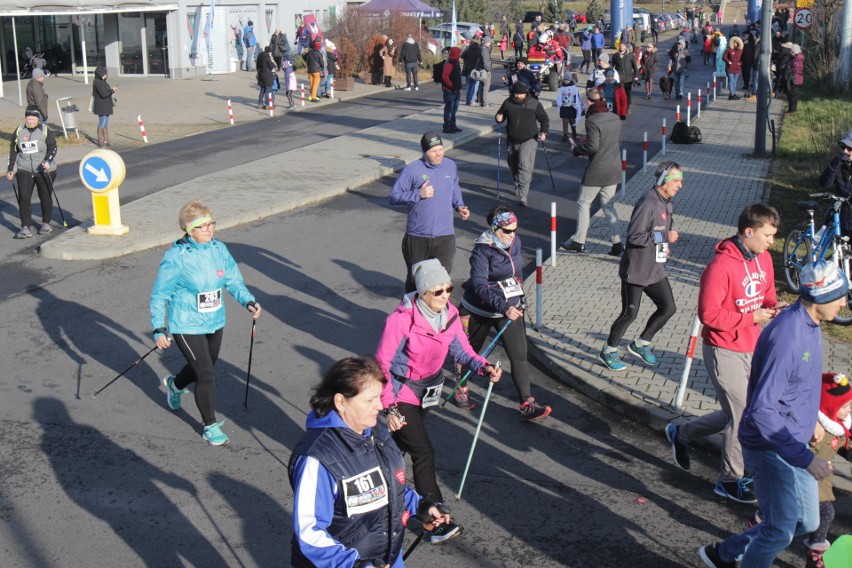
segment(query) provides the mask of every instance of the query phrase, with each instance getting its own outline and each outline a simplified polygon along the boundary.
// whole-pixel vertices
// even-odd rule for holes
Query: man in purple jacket
[[[700,557],[710,568],[736,568],[736,558],[742,554],[742,568],[769,568],[778,554],[790,544],[794,536],[814,531],[819,524],[818,481],[831,475],[832,465],[813,453],[808,445],[814,434],[820,402],[822,369],[821,321],[832,321],[846,301],[849,287],[845,275],[832,263],[819,261],[805,267],[801,273],[801,298],[772,321],[760,335],[754,352],[747,393],[747,403],[738,432],[746,468],[752,475],[763,521],[745,532],[734,535],[721,542],[703,546],[699,550]]]
[[[408,215],[406,233],[402,242],[402,252],[407,268],[405,292],[410,293],[416,289],[410,267],[421,261],[437,257],[448,273],[452,273],[455,251],[455,241],[453,211],[457,211],[463,221],[469,218],[470,212],[463,202],[455,161],[445,158],[442,140],[436,132],[428,131],[421,139],[423,158],[408,164],[400,174],[390,193],[388,200],[391,205],[408,205]]]

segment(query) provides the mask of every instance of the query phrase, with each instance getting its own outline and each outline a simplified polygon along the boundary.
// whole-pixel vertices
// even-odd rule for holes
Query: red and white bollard
[[[713,75],[713,82],[712,80],[713,86],[713,92],[712,97],[713,95],[713,101],[715,101],[717,96],[717,78],[715,72]]]
[[[701,111],[702,95],[702,93],[700,87],[697,91],[697,110],[696,119],[700,118]]]
[[[557,245],[556,238],[557,240],[556,231],[557,220],[556,215],[556,202],[551,202],[551,266],[556,266],[556,255]]]
[[[691,124],[691,105],[692,107],[691,98],[691,92],[687,92],[687,110],[686,119],[687,126],[688,128]]]
[[[667,134],[666,119],[665,116],[662,120],[662,153],[664,157],[666,154],[666,142]]]
[[[542,294],[543,274],[542,263],[542,249],[537,247],[536,252],[536,311],[534,329],[539,330],[542,324],[542,307],[543,303]]]
[[[645,130],[643,137],[643,174],[646,173],[647,169],[648,141],[648,134]]]
[[[228,111],[229,115],[230,125],[234,125],[234,117],[232,105],[230,98],[227,102],[228,104]]]
[[[680,122],[681,120],[681,115],[680,104],[679,104],[677,105],[676,106],[676,122]]]
[[[300,83],[301,95],[301,106],[304,107],[305,105],[305,88],[303,83]]]
[[[333,76],[330,81],[329,94],[331,99],[334,99],[334,84],[335,80]]]
[[[710,82],[708,81],[706,85],[706,91],[707,101],[709,105],[710,99]]]
[[[690,371],[693,360],[699,332],[700,322],[697,313],[693,319],[690,335],[685,355],[685,360],[683,369],[675,400],[675,406],[676,410],[682,413],[686,388]]]
[[[622,148],[622,156],[621,167],[622,171],[621,182],[621,194],[623,198],[625,195],[626,189],[627,157],[627,150]]]
[[[141,115],[138,115],[137,118],[142,137],[144,143],[148,143],[148,140],[147,135]]]
[[[274,116],[274,110],[273,97],[272,92],[268,93],[268,102],[269,116],[272,117]]]

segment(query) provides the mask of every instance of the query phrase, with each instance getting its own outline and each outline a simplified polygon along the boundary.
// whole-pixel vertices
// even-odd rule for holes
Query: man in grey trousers
[[[490,107],[488,94],[489,94],[492,76],[492,63],[491,58],[492,38],[487,35],[483,40],[483,44],[480,50],[480,58],[476,68],[486,71],[485,77],[481,82],[477,95],[477,99],[482,107]]]
[[[573,155],[578,156],[588,156],[589,162],[581,183],[581,189],[577,204],[578,213],[576,231],[572,238],[562,243],[561,247],[569,252],[585,253],[585,243],[590,221],[590,206],[596,196],[600,195],[601,208],[610,224],[612,247],[608,254],[612,256],[620,256],[624,250],[617,227],[618,219],[613,202],[621,175],[620,143],[621,139],[621,121],[616,114],[609,112],[601,94],[596,88],[589,92],[589,107],[586,114],[586,140],[584,144],[573,148]]]
[[[497,123],[506,123],[508,155],[507,162],[512,172],[520,207],[526,205],[534,168],[536,146],[539,141],[544,141],[549,127],[549,119],[544,108],[536,98],[530,97],[527,86],[523,83],[517,82],[511,87],[511,96],[504,101],[495,116]]]

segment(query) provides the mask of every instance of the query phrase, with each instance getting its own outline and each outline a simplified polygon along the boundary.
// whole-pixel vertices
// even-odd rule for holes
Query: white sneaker
[[[415,86],[414,89],[415,91],[419,91],[419,87]]]
[[[408,87],[404,88],[404,91],[410,91],[412,90],[411,87]]]

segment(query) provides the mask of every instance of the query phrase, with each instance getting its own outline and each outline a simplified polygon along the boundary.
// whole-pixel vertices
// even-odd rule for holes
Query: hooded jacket
[[[97,66],[95,72],[92,91],[93,102],[92,113],[98,116],[108,116],[113,114],[113,110],[114,104],[112,98],[113,94],[112,89],[106,81],[107,69],[105,66]]]
[[[453,211],[464,205],[459,184],[457,166],[453,160],[444,157],[441,163],[436,166],[427,163],[425,158],[409,163],[400,174],[391,191],[388,200],[390,205],[408,205],[408,212],[406,234],[430,238],[442,236],[454,235],[454,215]],[[420,198],[420,188],[427,181],[431,182],[435,194],[429,198]]]
[[[774,281],[774,270],[770,253],[766,251],[747,260],[732,237],[718,243],[715,248],[716,254],[703,271],[700,282],[698,302],[698,316],[703,325],[702,337],[705,344],[741,353],[752,353],[755,348],[762,326],[753,322],[753,312],[761,308],[773,308],[777,302]]]
[[[521,238],[516,234],[509,248],[505,249],[495,244],[493,231],[490,229],[483,232],[474,242],[474,246],[470,258],[470,277],[461,287],[465,290],[461,304],[473,313],[484,317],[497,318],[502,317],[510,307],[519,307],[522,297],[505,298],[498,283],[514,277],[521,285],[523,281],[522,269],[523,265]]]
[[[478,355],[471,347],[460,320],[458,310],[451,302],[446,305],[446,325],[442,331],[436,332],[430,323],[424,318],[415,304],[417,292],[413,292],[404,296],[397,309],[387,317],[384,330],[375,356],[388,378],[381,396],[382,404],[386,408],[399,402],[420,405],[420,397],[405,383],[429,379],[440,372],[449,353],[454,362],[471,369],[481,375],[483,367],[489,362]]]
[[[225,326],[225,309],[222,288],[226,290],[244,307],[256,300],[244,284],[242,276],[234,260],[224,243],[215,239],[202,245],[186,234],[165,253],[150,298],[151,323],[153,329],[164,328],[166,309],[168,305],[168,331],[173,334],[184,334],[197,335],[213,333]],[[156,332],[155,338],[164,334]]]
[[[334,409],[320,419],[312,410],[305,421],[307,430],[293,450],[288,468],[290,484],[294,492],[292,555],[292,567],[354,567],[359,560],[381,559],[395,568],[403,567],[401,551],[404,535],[404,526],[409,516],[416,514],[421,497],[405,484],[405,461],[385,425],[379,424],[360,434],[351,429]]]
[[[457,92],[461,91],[461,67],[459,61],[461,54],[461,49],[456,46],[450,48],[447,60],[442,69],[442,89]]]

